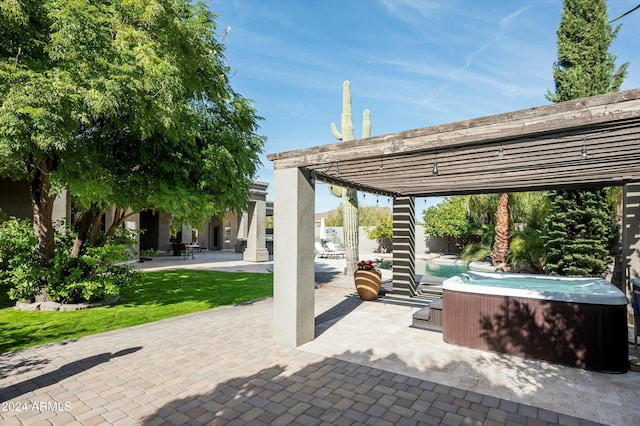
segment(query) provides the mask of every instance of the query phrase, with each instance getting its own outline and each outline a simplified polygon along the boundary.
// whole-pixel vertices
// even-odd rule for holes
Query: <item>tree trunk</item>
[[[77,223],[78,231],[77,235],[74,241],[70,256],[71,258],[76,259],[79,257],[82,247],[87,239],[92,220],[89,212],[83,212],[81,216]]]
[[[55,251],[55,245],[54,241],[55,231],[53,224],[53,205],[55,197],[50,194],[51,184],[49,174],[50,168],[46,161],[40,161],[34,167],[33,175],[29,182],[33,216],[33,224],[36,241],[36,246],[39,258],[40,265],[44,267],[48,267],[52,261]],[[48,298],[48,292],[42,288],[38,288],[36,295],[36,301],[46,301]]]
[[[346,254],[346,270],[347,276],[352,276],[357,268],[359,253],[359,243],[358,228],[359,224],[357,190],[351,189],[343,188],[342,196],[343,214],[343,222],[344,242]]]
[[[111,226],[106,231],[102,243],[103,246],[110,237],[115,233],[116,229],[122,226],[122,225],[128,217],[132,216],[136,213],[134,212],[127,213],[128,208],[115,208],[113,216],[113,220]]]
[[[498,266],[507,262],[507,256],[509,248],[510,225],[508,193],[501,193],[499,197],[496,214],[495,240],[492,255],[493,266]]]
[[[91,232],[89,237],[88,246],[91,247],[95,247],[97,244],[98,235],[100,230],[100,227],[102,216],[104,209],[97,212],[93,218],[93,222],[91,228]]]
[[[82,251],[83,247],[88,245],[91,246],[91,238],[96,227],[95,228],[96,217],[100,219],[100,210],[96,207],[92,207],[82,213],[77,223],[78,233],[73,245],[70,257],[75,259],[79,257]],[[91,230],[91,237],[89,233]]]

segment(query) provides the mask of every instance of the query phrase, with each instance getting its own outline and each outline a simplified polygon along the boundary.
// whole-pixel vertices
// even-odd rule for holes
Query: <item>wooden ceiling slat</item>
[[[531,135],[541,135],[567,129],[594,128],[601,124],[616,121],[640,118],[640,88],[627,91],[603,95],[509,113],[407,131],[399,133],[326,145],[317,147],[268,155],[268,159],[274,161],[275,168],[306,167],[319,162],[347,159],[357,154],[361,157],[375,157],[386,154],[396,154],[423,149],[438,150]]]
[[[490,167],[496,170],[520,170],[551,166],[556,163],[571,167],[575,165],[588,164],[605,160],[617,164],[619,160],[638,151],[640,147],[635,144],[631,146],[616,142],[611,142],[607,147],[601,146],[588,148],[587,158],[583,159],[580,152],[580,147],[565,149],[561,147],[554,147],[546,150],[544,155],[524,153],[517,159],[507,157],[500,159],[493,155],[489,158],[475,158],[471,161],[463,159],[448,160],[438,158],[438,165],[442,176],[450,176],[459,173],[465,174],[476,170],[481,174],[483,168]],[[434,163],[417,164],[415,160],[399,163],[393,163],[385,167],[380,171],[377,166],[367,169],[366,165],[348,167],[343,165],[340,169],[340,176],[347,178],[362,177],[366,175],[370,180],[378,176],[380,180],[388,179],[399,174],[408,177],[423,174],[430,174]],[[561,153],[559,161],[552,162],[552,154]]]
[[[517,159],[523,162],[529,162],[530,157],[539,156],[546,151],[561,155],[572,154],[576,158],[580,158],[582,145],[582,139],[569,142],[563,141],[558,146],[558,141],[542,143],[537,146],[525,145],[521,147],[511,146],[506,147],[502,158],[497,157],[499,146],[489,149],[465,150],[454,153],[447,153],[438,155],[438,163],[443,164],[447,163],[452,166],[457,162],[464,163],[475,160],[484,162],[496,160],[495,167],[505,164],[510,160]],[[329,169],[338,165],[342,174],[347,174],[353,170],[370,172],[379,170],[381,163],[384,171],[398,167],[405,167],[411,164],[415,165],[417,160],[421,158],[432,163],[435,159],[435,155],[428,159],[425,155],[414,154],[409,156],[383,160],[377,159],[365,159],[356,161],[339,163],[327,166]],[[629,134],[625,135],[611,135],[618,139],[591,141],[584,142],[588,152],[592,155],[599,152],[603,152],[613,149],[623,149],[631,145],[635,148],[638,144],[636,140],[637,135]]]
[[[376,137],[269,155],[276,169],[298,167],[310,169],[317,179],[370,192],[389,195],[406,194],[417,196],[475,193],[484,191],[519,190],[616,184],[628,181],[640,181],[640,88],[626,91],[558,104]],[[432,169],[437,157],[439,175],[433,176]],[[582,158],[583,144],[588,152],[586,158]],[[498,156],[501,146],[503,155]]]

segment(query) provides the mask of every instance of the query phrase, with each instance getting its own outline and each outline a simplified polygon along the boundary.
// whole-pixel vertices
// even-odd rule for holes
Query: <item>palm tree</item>
[[[509,206],[509,193],[501,193],[498,200],[496,215],[495,237],[492,254],[491,254],[493,265],[496,266],[507,263],[507,257],[509,249],[510,229],[511,228]]]

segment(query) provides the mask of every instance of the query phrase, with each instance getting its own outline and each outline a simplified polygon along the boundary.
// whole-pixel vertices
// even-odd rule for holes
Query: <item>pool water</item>
[[[568,293],[580,295],[618,295],[622,293],[607,281],[600,278],[585,277],[573,277],[525,274],[505,273],[496,273],[468,272],[453,279],[465,284],[469,284],[479,286],[486,286],[502,288],[512,288],[540,292],[553,292]]]
[[[425,261],[421,261],[417,260],[416,263],[416,273],[425,273],[428,275],[445,278],[448,278],[461,273],[468,272],[469,269],[466,263],[458,264],[440,263]]]
[[[428,261],[420,259],[416,259],[415,270],[417,274],[424,274],[444,278],[448,278],[461,273],[470,271],[466,263],[461,264],[441,263],[437,263],[432,261]],[[378,266],[383,269],[391,269],[392,265],[392,260],[384,260],[378,262]]]

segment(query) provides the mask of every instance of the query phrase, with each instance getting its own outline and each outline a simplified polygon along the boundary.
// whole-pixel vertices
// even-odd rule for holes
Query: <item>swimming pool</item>
[[[442,278],[448,278],[461,273],[469,271],[468,263],[460,261],[455,261],[455,263],[449,262],[439,262],[431,260],[419,259],[415,259],[415,270],[416,274],[424,274]],[[383,269],[392,269],[392,261],[385,259],[378,263],[378,266]]]
[[[462,273],[468,272],[469,268],[467,263],[458,261],[455,263],[446,263],[422,260],[418,259],[416,262],[415,272],[419,274],[425,274],[443,278],[449,278]]]

